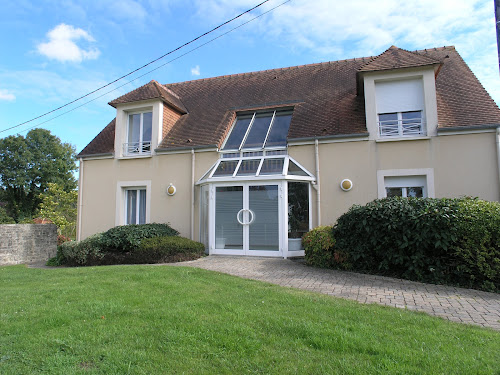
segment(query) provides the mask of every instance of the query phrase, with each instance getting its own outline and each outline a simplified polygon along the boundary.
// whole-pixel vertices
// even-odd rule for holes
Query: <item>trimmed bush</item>
[[[205,246],[198,242],[182,237],[165,236],[163,237],[150,238],[142,241],[140,246],[131,253],[134,263],[147,263],[170,262],[189,260],[196,259],[202,256],[205,250]]]
[[[164,236],[176,236],[180,233],[166,224],[151,223],[153,224],[137,224],[118,226],[110,229],[102,234],[101,245],[106,252],[129,252],[139,247],[143,239]]]
[[[336,250],[346,256],[345,261],[336,264],[341,268],[385,275],[426,282],[445,283],[493,291],[500,290],[500,204],[469,198],[449,199],[387,198],[371,202],[364,206],[354,206],[345,214],[339,218],[333,230],[333,235],[336,240]]]
[[[66,242],[59,246],[58,252],[58,256],[65,265],[73,266],[94,265],[99,264],[104,255],[102,248],[102,239],[103,235],[102,233],[98,233],[87,238],[79,242],[71,241]]]
[[[320,226],[313,229],[304,235],[302,240],[305,251],[305,260],[307,265],[319,267],[334,267],[334,258],[333,249],[335,242],[332,232],[332,226]]]

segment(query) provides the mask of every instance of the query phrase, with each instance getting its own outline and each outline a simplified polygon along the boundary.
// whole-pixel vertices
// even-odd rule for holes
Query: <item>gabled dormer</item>
[[[187,114],[187,110],[178,95],[156,81],[152,81],[108,103],[117,109],[116,117],[114,151],[115,158],[126,158],[149,157],[153,155],[155,150],[161,142],[173,125],[182,115]]]
[[[436,135],[438,123],[435,80],[442,62],[423,54],[406,51],[392,45],[386,51],[358,69],[357,73],[358,81],[358,93],[365,95],[366,124],[370,139],[383,140],[419,139]]]

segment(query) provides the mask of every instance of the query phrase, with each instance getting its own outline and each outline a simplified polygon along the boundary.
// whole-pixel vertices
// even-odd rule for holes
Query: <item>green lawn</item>
[[[22,266],[0,267],[0,374],[190,374],[233,374],[262,373],[285,374],[500,374],[500,332],[449,322],[423,314],[379,306],[362,304],[191,268],[160,266],[123,266],[53,269],[29,269]]]

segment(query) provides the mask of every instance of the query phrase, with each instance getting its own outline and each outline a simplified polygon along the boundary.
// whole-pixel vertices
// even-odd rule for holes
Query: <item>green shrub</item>
[[[338,219],[333,231],[336,242],[336,250],[345,254],[346,260],[342,264],[344,268],[426,282],[445,283],[489,290],[500,290],[500,204],[468,198],[451,199],[387,198],[371,202],[364,206],[354,206]]]
[[[206,247],[200,243],[183,237],[171,236],[164,236],[162,237],[151,238],[143,240],[140,246],[131,253],[134,263],[147,263],[170,262],[196,259],[203,255]]]
[[[59,246],[60,252],[60,258],[64,264],[72,266],[95,265],[100,264],[100,262],[104,256],[102,241],[103,235],[102,233],[98,233],[87,238],[79,242],[73,241],[65,242]]]
[[[16,223],[14,219],[8,215],[8,214],[5,208],[1,206],[0,207],[0,224],[14,224]]]
[[[331,226],[320,226],[313,229],[304,235],[302,240],[305,251],[305,260],[308,265],[319,267],[334,267],[334,249],[335,241],[333,237]]]
[[[164,236],[176,236],[180,233],[166,224],[151,223],[153,224],[137,224],[118,226],[110,229],[102,234],[101,244],[105,252],[128,252],[132,251],[138,247],[143,239]]]

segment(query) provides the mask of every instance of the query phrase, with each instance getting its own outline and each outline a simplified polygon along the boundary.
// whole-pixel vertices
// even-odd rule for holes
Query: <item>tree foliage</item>
[[[42,218],[51,220],[58,228],[59,235],[75,239],[76,235],[77,204],[78,194],[76,190],[64,191],[63,187],[54,183],[49,183],[47,191],[40,195],[41,202],[40,207],[39,214]]]
[[[27,133],[26,138],[20,135],[7,137],[0,140],[0,184],[3,189],[2,196],[7,205],[8,213],[17,221],[33,216],[41,203],[40,194],[46,191],[49,183],[57,183],[64,191],[68,192],[76,188],[76,181],[72,173],[77,169],[75,150],[73,146],[68,143],[62,143],[60,139],[44,129],[33,129]]]

